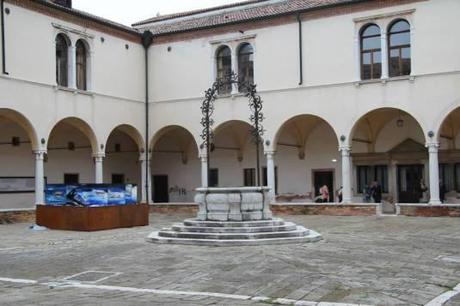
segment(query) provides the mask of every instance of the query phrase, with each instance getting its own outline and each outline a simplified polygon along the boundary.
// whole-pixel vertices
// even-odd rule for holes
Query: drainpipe
[[[303,83],[303,50],[302,41],[303,43],[302,34],[302,28],[301,13],[297,14],[297,19],[299,28],[298,33],[299,31],[299,85],[302,85]]]
[[[8,73],[6,70],[6,66],[5,41],[5,29],[4,16],[5,18],[4,11],[4,0],[1,0],[0,2],[1,16],[1,34],[2,54],[2,72],[4,75],[8,75]]]
[[[150,172],[149,169],[150,165],[149,160],[149,59],[148,54],[149,48],[153,41],[153,34],[147,30],[142,35],[142,44],[144,48],[145,62],[145,152],[146,156],[145,165],[145,170],[146,176],[148,176]],[[149,193],[149,185],[150,177],[145,177],[145,191],[147,204],[149,204],[151,196]]]

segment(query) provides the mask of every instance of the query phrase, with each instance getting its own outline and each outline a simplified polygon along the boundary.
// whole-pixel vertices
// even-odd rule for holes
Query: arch
[[[56,34],[55,42],[56,48],[55,46],[56,64],[56,83],[60,86],[68,87],[69,83],[69,68],[70,48],[71,42],[68,36],[62,33]]]
[[[82,90],[87,90],[89,86],[88,85],[90,66],[90,47],[88,43],[83,39],[79,39],[76,43],[75,47],[76,57],[76,83],[77,89]]]
[[[375,79],[381,78],[382,67],[381,40],[381,29],[376,23],[370,23],[363,26],[360,31],[360,56],[361,78],[362,80]]]
[[[155,146],[161,138],[167,134],[176,130],[182,131],[185,135],[190,136],[191,139],[193,139],[193,142],[199,153],[200,151],[200,147],[196,140],[196,139],[192,133],[186,128],[179,125],[170,125],[163,127],[156,131],[152,137],[150,141],[149,151],[153,152]]]
[[[57,127],[61,124],[68,124],[76,128],[84,134],[88,139],[91,145],[92,150],[93,154],[97,154],[99,152],[104,148],[98,148],[98,141],[93,129],[88,123],[81,119],[76,117],[68,117],[62,119],[53,125],[51,129],[48,131],[47,135],[48,143],[52,134],[56,127]]]
[[[460,106],[458,106],[451,110],[444,118],[437,129],[436,136],[436,141],[440,143],[442,137],[446,139],[451,140],[454,150],[457,146],[456,139],[460,130]]]
[[[112,129],[108,136],[106,138],[104,142],[106,148],[107,148],[107,144],[110,138],[114,132],[119,131],[123,132],[125,134],[131,138],[136,144],[138,148],[139,152],[141,152],[145,150],[145,141],[143,137],[140,132],[136,128],[131,125],[127,124],[121,124]]]
[[[304,141],[306,141],[305,137],[308,138],[308,136],[316,127],[318,123],[322,122],[327,124],[328,127],[330,127],[334,134],[338,142],[338,139],[337,132],[334,128],[328,121],[320,116],[312,114],[298,114],[288,119],[279,125],[275,130],[276,131],[275,135],[273,139],[272,149],[276,152],[278,142],[281,134],[284,128],[298,120],[300,120],[305,119],[310,120],[313,125],[314,126],[310,126],[311,129],[307,132],[308,135],[303,135]]]
[[[39,150],[41,146],[37,135],[36,130],[28,119],[22,114],[14,110],[6,108],[0,108],[0,117],[4,117],[16,123],[17,124],[26,131],[27,134],[31,143],[32,150]]]
[[[368,125],[367,132],[372,134],[369,141],[375,141],[377,138],[380,132],[389,122],[402,114],[408,116],[414,120],[422,132],[425,142],[429,141],[428,140],[425,131],[424,127],[421,122],[418,118],[407,111],[403,109],[395,107],[383,107],[370,110],[358,117],[358,119],[354,121],[352,126],[346,138],[345,143],[350,146],[352,145],[352,140],[360,124],[362,124],[364,120],[369,119],[367,123]],[[382,119],[368,118],[373,114],[378,114],[376,113],[385,114]],[[373,124],[373,126],[369,125]]]

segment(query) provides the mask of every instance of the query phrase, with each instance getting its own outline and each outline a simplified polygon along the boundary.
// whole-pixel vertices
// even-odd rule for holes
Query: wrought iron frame
[[[214,136],[213,129],[214,121],[212,117],[215,109],[214,103],[219,97],[219,91],[230,84],[230,88],[237,87],[240,93],[244,93],[244,96],[248,98],[249,104],[249,108],[251,113],[249,118],[252,124],[251,129],[252,142],[256,145],[256,185],[261,186],[262,185],[260,177],[260,149],[262,142],[262,136],[264,133],[264,129],[262,123],[265,118],[262,112],[263,106],[263,102],[261,98],[257,93],[257,85],[245,81],[232,71],[230,74],[223,78],[217,79],[208,90],[205,91],[205,98],[202,103],[201,110],[203,116],[201,120],[201,124],[203,128],[201,135],[203,142],[200,147],[202,149],[206,149],[207,159],[207,171],[208,187],[209,185],[210,161],[210,155],[213,150],[214,143],[213,145]]]

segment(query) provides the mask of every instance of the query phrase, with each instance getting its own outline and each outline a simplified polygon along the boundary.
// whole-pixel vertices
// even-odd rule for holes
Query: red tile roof
[[[333,6],[349,4],[374,0],[282,0],[278,1],[262,0],[250,0],[248,1],[206,9],[192,11],[155,17],[133,24],[134,27],[148,28],[155,35],[159,35],[170,34],[213,27],[243,22],[260,19],[292,14],[305,11],[321,9]]]

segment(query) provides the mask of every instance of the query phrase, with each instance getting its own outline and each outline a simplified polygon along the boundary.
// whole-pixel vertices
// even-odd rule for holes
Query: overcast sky
[[[242,0],[132,0],[128,1],[116,0],[73,0],[73,7],[87,12],[96,15],[127,25],[130,25],[135,22],[155,16],[158,12],[162,15],[166,14],[186,11],[196,9],[209,7],[236,2],[240,2]]]

